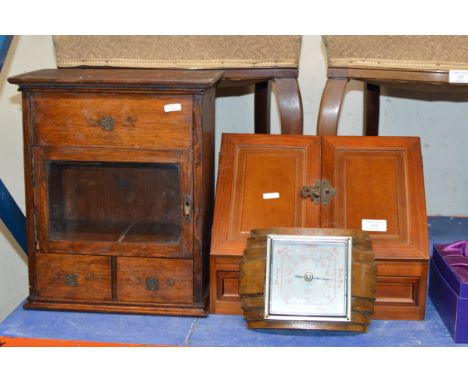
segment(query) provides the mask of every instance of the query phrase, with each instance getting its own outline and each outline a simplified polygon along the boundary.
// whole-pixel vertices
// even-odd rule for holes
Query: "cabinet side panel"
[[[194,150],[193,154],[194,158],[194,270],[194,303],[203,304],[207,302],[209,279],[209,247],[211,240],[211,229],[213,213],[214,185],[214,162],[215,128],[214,118],[215,112],[214,106],[215,98],[215,91],[212,89],[203,95],[194,97],[194,128],[193,132]]]
[[[37,295],[35,272],[36,254],[35,216],[34,193],[34,169],[32,149],[34,142],[34,122],[32,117],[34,113],[32,100],[33,96],[30,92],[23,91],[22,96],[23,122],[24,167],[26,204],[26,229],[28,252],[29,292],[31,297]]]

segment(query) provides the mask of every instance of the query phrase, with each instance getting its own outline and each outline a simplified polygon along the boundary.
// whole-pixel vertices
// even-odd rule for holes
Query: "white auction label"
[[[277,192],[273,192],[271,193],[263,193],[263,199],[276,199],[280,198],[280,194]]]
[[[449,70],[449,83],[468,83],[468,70]]]
[[[181,111],[182,109],[182,107],[180,103],[176,103],[174,104],[168,104],[164,105],[164,111],[167,112]]]
[[[362,230],[365,231],[382,232],[386,232],[387,230],[387,221],[385,220],[365,219],[362,219]]]

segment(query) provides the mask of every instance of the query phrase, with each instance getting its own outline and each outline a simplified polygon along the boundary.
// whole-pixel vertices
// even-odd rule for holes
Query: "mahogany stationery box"
[[[9,78],[10,82],[19,85],[23,95],[24,140],[30,292],[26,308],[187,315],[206,315],[208,303],[208,267],[214,179],[214,87],[222,74],[216,71],[89,69],[67,69],[63,70],[43,70]]]
[[[377,265],[377,290],[373,319],[424,319],[428,260],[428,239],[421,153],[419,139],[411,137],[384,137],[304,136],[223,134],[219,164],[210,260],[210,309],[212,313],[231,314],[242,314],[238,292],[239,280],[239,264],[251,229],[278,227],[309,227],[358,229],[369,232]]]

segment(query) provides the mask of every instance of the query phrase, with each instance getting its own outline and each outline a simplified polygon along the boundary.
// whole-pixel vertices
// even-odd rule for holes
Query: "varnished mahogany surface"
[[[43,69],[12,77],[7,80],[11,83],[17,84],[22,88],[34,88],[38,87],[55,89],[58,88],[83,88],[118,89],[135,88],[135,90],[150,88],[171,91],[175,90],[183,92],[192,92],[197,89],[203,91],[207,88],[215,85],[222,75],[221,71],[164,70],[125,69]]]
[[[240,304],[235,304],[233,292],[227,298],[225,290],[231,288],[245,245],[246,234],[251,228],[272,227],[310,227],[362,229],[362,219],[387,220],[387,232],[369,232],[378,266],[377,297],[374,316],[380,319],[424,319],[428,250],[428,239],[420,143],[417,137],[294,137],[294,143],[284,136],[238,135],[225,135],[221,153],[211,254],[211,310],[217,313],[241,314]],[[300,197],[302,185],[296,185],[293,193],[303,208],[294,210],[275,220],[274,208],[266,209],[271,216],[262,214],[262,201],[248,203],[249,198],[261,199],[261,194],[256,196],[268,174],[279,174],[285,169],[289,169],[284,176],[275,178],[282,187],[294,186],[294,181],[308,179],[303,185],[312,185],[316,179],[327,179],[336,190],[336,194],[328,204],[316,205],[311,200]],[[289,154],[302,152],[306,160],[303,170],[296,172],[283,160],[278,165],[271,161],[256,161],[258,167],[250,178],[254,183],[246,187],[249,178],[248,169],[242,159],[243,152],[259,154],[264,150],[281,150]],[[243,229],[239,217],[247,214],[253,221]],[[296,174],[293,181],[287,181],[292,174]],[[311,171],[306,164],[312,164]]]
[[[319,206],[308,202],[297,193],[303,185],[313,183],[320,175],[320,166],[316,159],[319,155],[319,137],[283,136],[256,134],[223,134],[218,169],[217,188],[211,254],[240,255],[245,247],[247,237],[251,229],[279,226],[302,227],[319,225]],[[278,197],[271,199],[265,194],[277,193]]]

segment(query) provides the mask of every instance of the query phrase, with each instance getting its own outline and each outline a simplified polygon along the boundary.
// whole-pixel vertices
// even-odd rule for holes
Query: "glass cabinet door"
[[[181,233],[180,193],[180,168],[178,164],[148,164],[136,163],[132,164],[92,162],[87,163],[51,161],[47,163],[48,172],[49,240],[129,242],[164,242],[175,243],[179,242]]]
[[[43,194],[38,200],[39,204],[43,204],[41,219],[47,229],[43,230],[40,238],[48,249],[60,249],[60,243],[66,242],[81,243],[81,247],[74,245],[88,254],[91,244],[96,251],[115,251],[118,247],[144,251],[156,251],[155,256],[164,252],[164,246],[183,257],[184,231],[187,231],[187,223],[191,224],[191,192],[187,187],[189,175],[184,160],[176,161],[166,158],[164,162],[83,161],[67,160],[66,156],[62,159],[43,157],[41,163]]]

